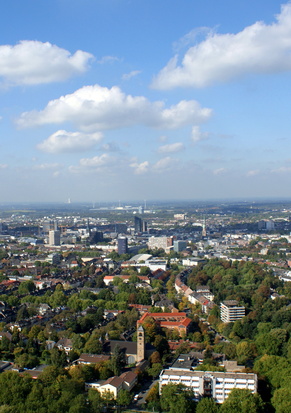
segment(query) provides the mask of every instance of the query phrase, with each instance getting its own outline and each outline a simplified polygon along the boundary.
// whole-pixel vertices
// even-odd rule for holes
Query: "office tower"
[[[59,246],[60,244],[60,231],[50,230],[49,233],[49,245],[54,246]]]
[[[128,251],[128,241],[127,237],[119,237],[117,241],[118,243],[118,254],[126,254]]]

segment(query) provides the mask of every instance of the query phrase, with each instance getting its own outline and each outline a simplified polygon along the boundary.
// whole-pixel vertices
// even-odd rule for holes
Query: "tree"
[[[253,360],[256,356],[256,348],[254,344],[250,342],[246,341],[242,341],[237,344],[236,350],[239,363],[246,364],[249,360]]]
[[[114,374],[114,375],[118,376],[120,373],[123,367],[125,367],[126,363],[126,360],[124,351],[117,345],[116,347],[115,345],[110,361],[110,367]]]
[[[253,394],[250,390],[244,389],[233,389],[226,400],[225,400],[220,409],[220,413],[234,413],[232,412],[241,413],[259,413],[263,412],[264,404],[259,394]]]
[[[219,409],[217,405],[213,399],[209,398],[203,398],[198,402],[195,413],[218,413],[219,411]]]
[[[99,392],[93,389],[89,389],[88,393],[88,397],[90,409],[92,413],[101,413],[103,410],[104,402]]]
[[[67,358],[65,352],[58,349],[58,348],[55,347],[50,351],[51,355],[51,364],[58,367],[63,367],[67,365]]]
[[[117,405],[124,407],[128,406],[131,402],[132,398],[132,396],[129,391],[125,390],[126,389],[121,389],[118,394],[117,399]]]
[[[170,412],[171,413],[185,413],[193,411],[193,395],[191,391],[190,391],[184,386],[180,384],[176,385],[177,384],[169,384],[162,387],[161,404],[162,409]]]
[[[152,367],[147,370],[149,375],[153,377],[154,378],[156,378],[160,373],[163,367],[164,366],[160,363],[154,363],[153,362]]]
[[[33,282],[34,281],[28,280],[21,283],[18,288],[18,293],[21,295],[28,294],[35,290],[36,287],[35,286]]]
[[[289,411],[291,411],[291,391],[290,386],[286,387],[275,390],[274,395],[271,401],[276,410],[276,413],[285,413]]]

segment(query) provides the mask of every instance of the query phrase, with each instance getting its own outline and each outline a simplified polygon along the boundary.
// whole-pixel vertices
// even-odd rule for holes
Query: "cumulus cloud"
[[[102,87],[97,85],[83,87],[70,94],[63,96],[58,99],[50,101],[42,111],[38,111],[24,112],[17,121],[18,126],[23,128],[43,125],[48,124],[59,124],[65,122],[71,122],[81,130],[89,132],[108,129],[113,129],[140,124],[150,127],[159,128],[173,129],[189,125],[199,124],[208,120],[212,114],[210,109],[201,107],[198,102],[194,100],[187,101],[183,100],[167,109],[162,101],[151,102],[143,96],[133,96],[124,94],[119,87],[115,86],[111,88]]]
[[[179,142],[171,144],[167,144],[159,147],[158,152],[161,153],[175,153],[180,151],[184,149],[184,147],[183,143]]]
[[[122,78],[123,80],[127,80],[131,79],[131,78],[136,76],[142,72],[138,70],[134,70],[136,71],[130,71],[132,72],[123,75]]]
[[[130,164],[130,167],[134,169],[134,173],[138,175],[144,174],[144,173],[148,172],[149,168],[149,162],[147,161],[143,161],[145,162],[139,163],[135,162]]]
[[[181,64],[178,63],[178,55],[174,56],[153,80],[152,87],[159,89],[171,89],[177,87],[205,87],[214,83],[229,81],[251,73],[258,73],[262,74],[283,72],[291,70],[291,3],[282,6],[280,13],[273,24],[267,25],[262,22],[257,22],[236,34],[219,34],[210,32],[205,40],[188,49],[183,58]]]
[[[55,82],[63,81],[75,75],[85,72],[88,68],[89,61],[93,56],[86,52],[80,50],[76,51],[73,55],[68,51],[48,42],[44,43],[37,41],[22,41],[15,46],[7,45],[0,46],[0,75],[7,83],[18,85],[31,85]]]
[[[114,158],[110,156],[107,154],[103,154],[99,156],[95,156],[91,158],[81,158],[78,166],[70,166],[68,170],[72,173],[80,174],[78,173],[94,172],[99,171],[107,167],[112,165],[114,162]]]
[[[43,152],[52,153],[58,153],[75,152],[84,151],[93,148],[96,144],[100,142],[102,138],[102,134],[97,132],[91,134],[87,134],[79,132],[68,132],[64,130],[59,130],[50,136],[36,147]]]
[[[197,142],[208,139],[209,138],[209,134],[206,132],[201,132],[199,126],[193,126],[192,129],[192,136],[191,134],[192,141],[196,143]]]
[[[134,169],[134,173],[138,175],[144,174],[148,172],[155,172],[157,173],[172,169],[174,164],[178,161],[170,157],[165,157],[152,164],[148,161],[146,161],[139,163],[136,161],[132,162],[129,166]]]
[[[111,162],[111,158],[110,156],[106,154],[101,154],[103,155],[92,157],[94,158],[84,158],[80,159],[80,165],[86,167],[95,168],[97,167],[98,168],[106,165],[110,163]]]

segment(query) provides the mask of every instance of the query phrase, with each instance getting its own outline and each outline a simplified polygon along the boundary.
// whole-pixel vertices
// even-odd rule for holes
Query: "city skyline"
[[[289,155],[289,86],[291,79],[291,3],[271,0],[252,2],[223,0],[218,3],[212,0],[185,3],[147,0],[97,0],[53,0],[48,3],[42,2],[13,0],[3,6],[0,18],[2,30],[0,49],[0,156],[1,202],[82,202],[94,202],[136,199],[176,200],[180,199],[291,198],[288,185],[291,172],[291,159]]]

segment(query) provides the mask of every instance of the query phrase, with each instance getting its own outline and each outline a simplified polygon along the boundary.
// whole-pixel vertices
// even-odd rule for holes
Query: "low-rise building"
[[[183,370],[167,369],[160,372],[159,383],[159,392],[162,393],[162,386],[169,384],[181,384],[192,390],[194,395],[194,399],[197,401],[202,397],[212,397],[217,403],[222,404],[227,398],[233,389],[248,389],[253,393],[257,393],[257,375],[253,373],[241,373],[219,372],[191,371]]]

